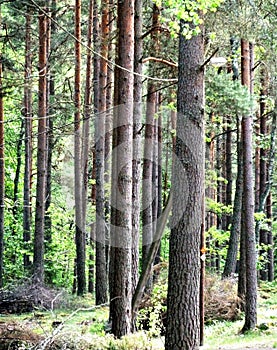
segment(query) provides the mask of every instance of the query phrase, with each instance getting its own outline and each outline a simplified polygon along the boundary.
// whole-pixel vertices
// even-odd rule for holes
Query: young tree
[[[200,65],[204,62],[204,44],[202,31],[188,40],[184,37],[185,23],[182,19],[179,40],[179,57],[177,105],[178,114],[176,136],[176,158],[174,162],[172,188],[173,201],[172,216],[172,225],[170,241],[167,308],[167,325],[165,343],[165,349],[198,349],[200,340],[200,325],[199,302],[200,276],[200,236],[203,223],[204,165],[204,72]],[[191,22],[190,24],[191,31],[193,28]]]

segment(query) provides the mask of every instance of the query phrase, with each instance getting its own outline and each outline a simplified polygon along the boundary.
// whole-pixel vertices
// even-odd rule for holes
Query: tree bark
[[[75,231],[77,268],[77,295],[83,295],[86,290],[85,256],[85,234],[82,209],[83,207],[83,200],[82,196],[83,192],[82,160],[81,155],[82,155],[81,148],[82,144],[81,139],[81,42],[81,0],[75,0],[75,38],[76,36],[75,45],[75,82],[74,103],[75,107],[74,118],[74,181],[75,203]]]
[[[44,242],[44,226],[45,206],[46,184],[46,166],[47,152],[46,148],[47,144],[47,139],[46,135],[47,131],[47,112],[46,108],[47,96],[46,98],[47,90],[47,81],[46,77],[47,71],[47,20],[45,12],[40,11],[39,14],[39,90],[38,95],[39,99],[38,114],[38,138],[37,145],[38,149],[37,154],[37,174],[36,197],[35,229],[34,236],[34,261],[33,259],[34,274],[33,279],[34,283],[43,284],[44,282],[44,253],[45,249]]]
[[[255,236],[254,211],[254,194],[253,181],[252,158],[252,115],[244,115],[242,121],[242,134],[243,156],[243,194],[242,211],[243,211],[245,242],[246,266],[246,288],[245,311],[245,323],[242,330],[244,332],[255,328],[257,321],[257,280]],[[241,39],[242,71],[242,84],[246,86],[250,91],[250,59],[252,48],[248,41]]]
[[[142,78],[139,74],[142,74],[142,65],[141,61],[143,52],[142,39],[142,0],[135,0],[135,10],[134,35],[135,39],[134,54],[134,71],[138,73],[138,75],[134,76],[134,103],[133,126],[133,150],[132,181],[132,198],[133,204],[132,211],[132,294],[133,296],[138,282],[139,266],[139,251],[140,229],[140,209],[141,205],[140,200],[141,170],[141,139],[142,117]]]
[[[4,204],[5,194],[5,172],[4,151],[4,109],[3,105],[4,101],[3,100],[2,77],[2,55],[0,51],[0,288],[4,287],[3,286],[3,264],[4,242],[4,210],[5,202]]]
[[[115,110],[113,130],[113,153],[112,176],[111,217],[111,262],[110,283],[111,287],[110,292],[110,316],[112,324],[112,332],[116,337],[120,337],[130,332],[132,319],[131,314],[132,280],[132,200],[132,165],[133,149],[132,145],[133,137],[133,74],[116,67],[115,78],[115,89],[114,94]],[[134,45],[134,0],[124,0],[118,2],[118,25],[117,54],[116,63],[120,66],[133,72]]]
[[[102,7],[101,22],[101,52],[99,76],[99,97],[98,112],[95,119],[96,164],[96,305],[106,303],[107,301],[107,286],[106,251],[105,247],[106,243],[105,204],[105,192],[104,188],[105,180],[104,174],[105,168],[105,131],[106,107],[107,76],[108,66],[106,59],[108,55],[109,23],[109,4],[108,0],[102,0],[101,7]]]
[[[25,245],[30,241],[31,237],[31,193],[32,171],[32,90],[31,86],[32,82],[31,75],[32,77],[32,64],[31,41],[31,31],[32,13],[30,8],[26,15],[25,36],[25,61],[24,84],[24,127],[25,133],[24,137],[25,149],[24,180],[24,191],[23,198],[24,203],[23,208],[23,241]],[[23,256],[23,261],[25,270],[30,268],[31,264],[30,257],[26,252]]]
[[[241,133],[240,123],[241,122],[237,121],[237,165],[236,186],[234,202],[233,207],[233,213],[231,221],[230,236],[229,240],[227,253],[226,260],[222,277],[225,278],[231,276],[236,270],[238,250],[239,241],[241,225],[241,212],[242,204],[243,182],[243,171],[242,156]]]
[[[199,350],[200,336],[200,313],[199,302],[200,280],[200,239],[204,221],[203,214],[204,179],[204,72],[200,67],[204,60],[204,50],[203,33],[186,40],[182,33],[182,29],[185,23],[181,21],[181,32],[179,36],[179,72],[177,102],[177,110],[176,157],[174,161],[172,189],[173,200],[172,217],[172,226],[170,238],[169,272],[168,277],[167,314],[167,325],[165,343],[165,350],[180,349]]]

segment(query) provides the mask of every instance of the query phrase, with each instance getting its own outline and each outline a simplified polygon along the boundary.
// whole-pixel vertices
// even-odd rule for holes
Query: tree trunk
[[[26,15],[26,22],[25,45],[25,62],[24,85],[24,127],[25,133],[24,137],[25,149],[24,180],[24,192],[23,196],[24,200],[23,211],[23,241],[25,245],[30,241],[31,237],[31,198],[32,164],[32,90],[31,86],[32,80],[31,78],[32,74],[32,64],[31,41],[31,31],[32,13],[30,9]],[[25,270],[30,269],[31,264],[30,260],[30,256],[25,252],[23,256],[23,261]]]
[[[241,226],[241,213],[242,203],[243,181],[243,171],[242,156],[241,133],[240,123],[241,122],[237,121],[237,166],[236,187],[233,208],[233,213],[231,221],[230,237],[229,240],[227,253],[226,260],[222,277],[224,278],[229,276],[236,271],[238,248]]]
[[[264,141],[268,133],[267,121],[266,110],[266,101],[265,101],[267,94],[267,83],[266,74],[264,70],[262,70],[261,86],[260,99],[260,136]],[[266,190],[268,180],[268,166],[267,162],[268,154],[268,149],[265,144],[260,147],[259,178],[259,198]],[[261,228],[256,234],[257,238],[260,245],[260,249],[259,254],[267,260],[268,236],[268,230]],[[268,274],[267,263],[266,260],[259,272],[260,278],[261,280],[266,281],[268,280]],[[260,209],[258,204],[257,212]],[[265,211],[265,206],[262,210]]]
[[[4,150],[4,112],[3,103],[2,76],[2,56],[0,51],[0,288],[4,287],[3,286],[3,264],[4,242],[4,208],[5,202],[4,204],[5,194],[5,173]]]
[[[47,131],[47,112],[46,107],[47,81],[46,77],[47,71],[47,18],[44,12],[40,11],[39,16],[39,86],[38,127],[38,138],[37,145],[38,149],[37,154],[37,176],[36,199],[35,227],[34,238],[34,258],[33,262],[34,270],[34,283],[43,284],[44,282],[44,226],[45,206],[46,184],[46,166],[47,152],[46,148],[47,144],[47,139],[46,135]]]
[[[110,291],[110,316],[112,323],[112,332],[116,337],[120,337],[131,332],[132,266],[132,165],[133,149],[132,145],[133,137],[133,75],[126,71],[116,67],[115,78],[115,90],[114,94],[115,108],[114,124],[113,129],[114,134],[113,141],[112,189],[111,206],[112,204],[111,216],[111,264],[112,268],[110,276],[111,277],[110,284],[112,287]],[[118,20],[117,24],[118,28],[117,55],[116,63],[129,71],[133,71],[134,43],[134,0],[128,1],[124,0],[118,2]]]
[[[142,117],[142,78],[139,74],[142,74],[142,65],[141,61],[143,48],[142,45],[142,0],[135,0],[135,11],[134,34],[135,39],[134,54],[134,71],[138,73],[138,75],[134,76],[134,102],[133,125],[133,150],[132,181],[132,202],[133,200],[132,213],[132,295],[133,295],[138,282],[139,266],[139,251],[140,229],[140,196],[141,174],[141,139]]]
[[[14,181],[13,202],[13,211],[12,209],[14,224],[12,229],[14,235],[15,233],[16,235],[16,224],[18,220],[18,206],[19,182],[21,170],[22,160],[22,148],[24,132],[24,120],[22,120],[20,130],[19,137],[16,143],[16,162],[17,160],[16,167]]]
[[[155,118],[157,98],[156,85],[153,81],[148,81],[147,94],[146,119],[143,163],[142,184],[142,269],[144,270],[147,256],[152,242],[155,229],[154,225],[156,218],[155,204],[156,200],[155,191],[156,193],[156,178],[154,161],[155,151],[156,122]],[[158,36],[157,27],[159,23],[159,17],[160,11],[156,4],[153,5],[151,41],[152,41],[152,52],[156,52],[158,48]],[[152,276],[150,276],[148,286],[145,291],[150,294],[152,286]],[[150,71],[154,71],[153,63],[150,62]]]
[[[179,36],[179,63],[177,103],[178,116],[177,121],[176,157],[174,162],[172,188],[173,201],[172,216],[172,226],[170,240],[167,309],[167,325],[165,343],[165,350],[180,349],[199,349],[200,337],[200,313],[199,302],[200,280],[200,239],[203,222],[204,171],[204,71],[198,67],[204,62],[204,46],[202,33],[187,40],[182,34],[182,29],[186,23],[181,22],[181,32]]]
[[[98,112],[95,119],[95,134],[96,156],[96,305],[108,302],[107,301],[107,283],[106,254],[105,244],[106,242],[105,203],[105,192],[104,188],[105,180],[104,176],[105,166],[105,130],[106,108],[107,75],[108,65],[106,60],[108,55],[109,23],[109,4],[108,0],[102,0],[101,31],[101,49],[99,83],[99,99]]]
[[[47,129],[48,127],[47,148],[47,167],[46,190],[45,217],[45,246],[46,254],[50,252],[51,255],[52,229],[52,223],[51,214],[49,211],[52,201],[52,157],[54,150],[55,141],[54,136],[54,132],[53,128],[54,126],[53,117],[55,114],[55,110],[53,107],[53,102],[55,98],[55,74],[53,67],[48,75],[47,104],[47,114],[49,115]],[[51,18],[48,18],[47,39],[48,43],[47,47],[48,67],[54,66],[53,62],[51,58],[51,54],[54,50],[53,44],[51,38],[55,34],[56,28],[56,17],[57,5],[55,0],[52,0],[52,5],[48,0],[49,12],[49,16],[51,13]],[[51,284],[53,280],[55,268],[51,259],[48,259],[47,265],[48,268],[46,272],[46,283]]]
[[[83,197],[82,199],[83,186],[81,150],[82,143],[81,136],[81,42],[81,0],[75,0],[75,38],[76,36],[75,45],[75,84],[74,103],[75,107],[74,120],[74,181],[75,203],[75,230],[77,267],[77,295],[83,295],[86,290],[85,255],[85,234],[82,209],[83,207]]]
[[[252,158],[252,115],[244,115],[242,121],[242,134],[243,156],[243,196],[242,209],[244,222],[243,223],[245,231],[245,243],[246,265],[246,288],[245,311],[245,323],[242,330],[244,332],[255,328],[257,321],[257,280],[255,236],[254,211],[254,194],[253,181]],[[253,51],[250,43],[243,39],[241,41],[242,69],[242,84],[250,88],[250,63],[251,51]]]
[[[272,193],[270,192],[267,198],[267,208],[266,206],[267,213],[267,217],[269,229],[268,234],[268,245],[269,243],[268,252],[268,260],[267,264],[268,270],[268,281],[273,283],[274,279],[274,244],[272,228],[272,221],[273,217],[272,208]]]
[[[88,25],[87,34],[87,52],[86,73],[85,88],[84,105],[84,117],[82,134],[83,134],[82,164],[83,174],[83,187],[84,185],[83,194],[84,199],[83,202],[82,212],[84,224],[86,224],[87,204],[88,191],[89,171],[89,164],[90,142],[90,121],[92,110],[91,104],[92,104],[91,98],[92,94],[92,84],[91,80],[92,72],[92,54],[91,47],[92,49],[93,29],[93,0],[90,0],[89,3]],[[90,249],[88,267],[88,292],[92,293],[94,289],[94,260],[92,252],[94,245],[94,236],[93,232],[94,228],[93,224],[89,229],[89,241]],[[92,151],[92,162],[94,162],[94,156]]]

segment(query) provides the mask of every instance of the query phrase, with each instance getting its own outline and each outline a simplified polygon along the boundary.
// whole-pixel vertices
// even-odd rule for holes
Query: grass
[[[226,348],[242,349],[244,347],[268,346],[272,348],[277,348],[277,282],[271,283],[264,283],[260,285],[258,301],[258,324],[256,329],[243,335],[239,333],[243,326],[243,321],[229,322],[217,322],[212,325],[205,327],[205,343],[202,349],[216,350],[220,347],[223,349]]]

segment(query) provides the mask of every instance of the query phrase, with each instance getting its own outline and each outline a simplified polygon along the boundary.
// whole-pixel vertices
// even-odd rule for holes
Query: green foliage
[[[224,73],[218,74],[216,70],[210,70],[206,76],[206,109],[207,113],[212,113],[215,115],[226,115],[233,116],[240,115],[238,116],[248,115],[254,110],[255,106],[255,101],[254,97],[251,97],[246,87],[241,85],[240,81],[237,80],[233,81],[230,74]]]
[[[206,205],[207,211],[209,211],[215,214],[220,217],[223,215],[231,215],[233,209],[231,205],[225,205],[210,198],[206,198]]]
[[[145,307],[141,308],[139,312],[137,317],[137,321],[138,329],[146,329],[151,337],[156,337],[161,335],[164,331],[163,318],[164,314],[165,316],[166,310],[167,286],[164,280],[161,279],[158,283],[155,283],[151,294],[151,298],[147,302]]]
[[[188,0],[184,1],[174,0],[155,0],[158,7],[162,8],[162,22],[166,24],[170,29],[172,37],[176,37],[180,31],[180,21],[183,21],[184,25],[182,27],[182,34],[189,40],[192,36],[200,33],[200,29],[199,27],[203,22],[202,15],[207,13],[208,11],[215,12],[217,8],[222,2],[222,0],[202,0],[194,1]],[[189,25],[193,22],[193,26]]]

